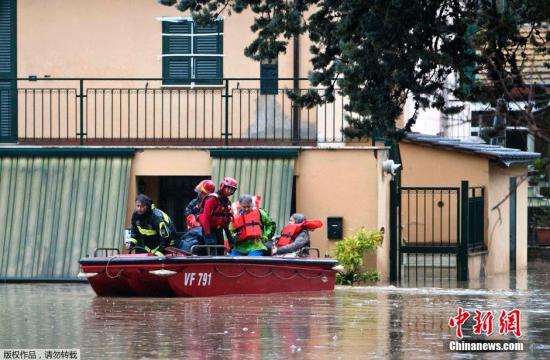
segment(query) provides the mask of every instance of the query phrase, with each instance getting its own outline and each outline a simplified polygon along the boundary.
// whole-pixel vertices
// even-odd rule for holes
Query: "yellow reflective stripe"
[[[152,229],[146,229],[142,228],[139,226],[137,226],[139,232],[144,235],[147,236],[152,236],[157,234],[156,230]]]
[[[168,215],[162,211],[159,211],[162,213],[164,221],[168,223],[170,222],[170,219]]]
[[[133,244],[137,244],[138,242],[136,239],[132,238],[131,237],[130,242]]]
[[[151,250],[148,246],[144,246],[144,248],[147,252],[151,252]]]
[[[153,254],[153,255],[158,256],[164,256],[164,255],[163,253],[159,251],[155,251]]]
[[[167,226],[165,222],[161,222],[159,225],[159,233],[161,237],[166,238],[170,236],[169,231]]]

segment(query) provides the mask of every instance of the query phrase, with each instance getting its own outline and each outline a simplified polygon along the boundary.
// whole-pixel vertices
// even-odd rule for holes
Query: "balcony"
[[[310,108],[300,108],[288,97],[295,79],[277,79],[277,87],[269,89],[261,88],[259,79],[223,79],[223,85],[216,87],[167,87],[162,85],[162,79],[132,79],[122,78],[96,79],[92,78],[80,79],[26,78],[17,80],[17,87],[0,89],[0,98],[18,111],[0,111],[0,123],[5,124],[8,117],[17,124],[17,142],[24,145],[179,146],[315,146],[321,143],[343,143],[344,137],[341,130],[346,126],[345,98],[337,93],[335,102]],[[304,92],[310,89],[305,86],[297,91]],[[305,78],[299,84],[306,85]],[[318,89],[321,95],[325,89]]]

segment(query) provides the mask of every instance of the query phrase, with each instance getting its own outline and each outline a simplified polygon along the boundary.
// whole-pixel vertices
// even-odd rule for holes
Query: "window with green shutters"
[[[197,24],[189,18],[163,18],[162,24],[163,74],[163,84],[194,84],[199,85],[222,84],[223,70],[223,20],[219,19],[214,24],[202,25]]]

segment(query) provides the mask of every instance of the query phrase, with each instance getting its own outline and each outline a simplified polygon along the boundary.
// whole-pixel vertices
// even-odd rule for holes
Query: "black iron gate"
[[[458,282],[468,280],[468,249],[483,247],[484,229],[484,188],[469,188],[467,181],[462,181],[460,187],[401,187],[395,179],[391,185],[392,192],[391,207],[393,228],[396,234],[392,237],[390,278],[406,286],[433,286],[456,287]]]

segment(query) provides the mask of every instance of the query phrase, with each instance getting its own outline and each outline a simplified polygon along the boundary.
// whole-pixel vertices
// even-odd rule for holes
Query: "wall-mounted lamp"
[[[397,164],[392,160],[385,160],[382,165],[382,168],[384,172],[392,175],[392,176],[396,174],[396,171],[402,168],[402,166],[401,164]]]

